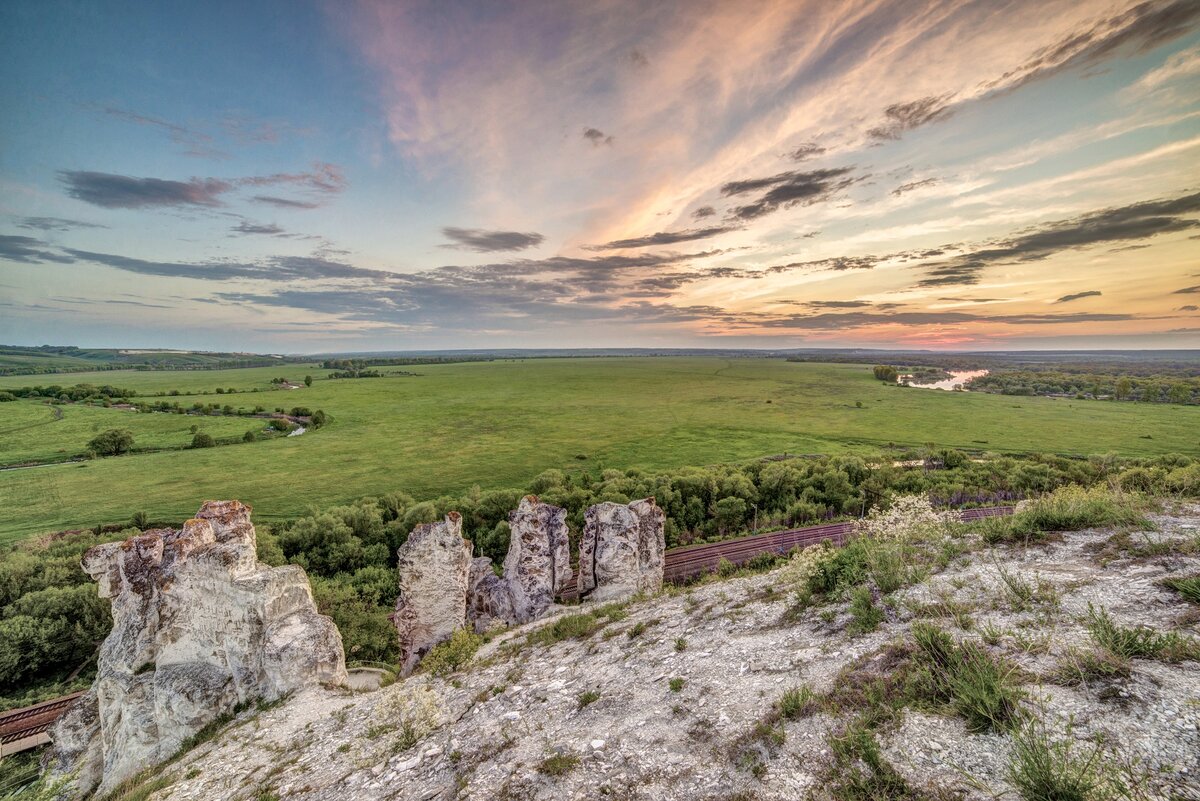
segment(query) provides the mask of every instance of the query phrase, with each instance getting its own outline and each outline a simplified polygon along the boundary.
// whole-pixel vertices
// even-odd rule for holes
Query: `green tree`
[[[1172,386],[1169,392],[1169,398],[1170,402],[1178,404],[1186,404],[1190,402],[1192,393],[1191,389],[1187,384],[1179,383]]]
[[[132,449],[134,442],[133,433],[126,429],[109,429],[93,438],[88,444],[88,450],[98,456],[112,456],[127,453]]]
[[[873,373],[875,378],[883,382],[894,383],[898,377],[898,372],[895,367],[888,365],[878,365],[873,368]]]
[[[193,437],[191,444],[191,448],[207,448],[214,447],[216,443],[213,437],[209,434],[205,432],[198,432]]]
[[[1116,399],[1123,400],[1129,398],[1132,391],[1132,381],[1127,377],[1121,377],[1116,383],[1114,393]]]
[[[306,387],[312,387],[313,379],[311,375],[305,375],[304,382]]]

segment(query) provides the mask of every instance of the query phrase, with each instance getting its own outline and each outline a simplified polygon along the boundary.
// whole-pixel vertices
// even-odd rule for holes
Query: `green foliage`
[[[866,725],[852,724],[830,738],[834,762],[829,790],[832,797],[841,801],[867,801],[916,800],[923,797],[884,757],[873,732]]]
[[[550,645],[568,639],[582,639],[591,635],[602,625],[593,614],[585,614],[566,615],[555,620],[551,623],[543,626],[528,635],[527,640],[530,644]]]
[[[1033,500],[1023,509],[1007,519],[988,518],[981,531],[985,540],[991,543],[1043,540],[1047,532],[1072,531],[1109,526],[1136,526],[1145,524],[1141,502],[1134,496],[1113,492],[1101,484],[1086,488],[1076,485],[1068,485]]]
[[[211,435],[205,432],[198,432],[192,437],[191,448],[210,448],[216,446],[216,441]]]
[[[1089,603],[1087,626],[1089,632],[1096,644],[1119,657],[1128,658],[1155,659],[1167,662],[1177,662],[1191,659],[1200,661],[1200,641],[1173,631],[1164,633],[1147,626],[1124,627],[1116,623],[1104,608],[1097,609]]]
[[[1007,768],[1008,779],[1024,801],[1106,801],[1127,795],[1114,769],[1106,759],[1102,745],[1097,743],[1085,750],[1077,744],[1069,728],[1063,737],[1054,737],[1043,719],[1031,716],[1028,721],[1014,733],[1012,750]]]
[[[121,455],[129,452],[134,444],[134,435],[129,429],[109,429],[96,436],[88,442],[87,447],[89,451],[101,457]]]
[[[884,616],[883,610],[874,604],[870,587],[866,586],[859,586],[852,591],[850,607],[851,621],[847,630],[853,633],[867,633],[875,630],[883,620]]]
[[[1178,593],[1186,599],[1196,604],[1200,604],[1200,575],[1195,576],[1170,578],[1166,579],[1162,582],[1164,586]]]
[[[921,694],[928,698],[949,704],[967,723],[969,729],[976,732],[1009,729],[1020,720],[1020,702],[1025,695],[1014,679],[1015,669],[974,642],[967,641],[956,644],[952,637],[937,627],[917,622],[911,630],[917,646],[923,669],[918,680]]]
[[[672,677],[668,683],[670,691],[676,693],[682,691],[686,684],[686,680],[681,677]]]
[[[578,708],[582,709],[598,700],[601,696],[599,692],[590,690],[581,693],[577,696]]]
[[[434,646],[422,659],[419,666],[420,671],[437,676],[444,676],[457,671],[469,663],[483,643],[483,638],[463,628],[454,631],[450,639]]]
[[[784,719],[797,719],[812,713],[817,707],[815,694],[808,685],[802,685],[786,691],[777,703],[778,712]]]
[[[580,757],[573,753],[564,752],[551,755],[542,760],[536,767],[537,771],[545,776],[559,777],[569,774],[580,764]]]
[[[877,365],[872,370],[874,377],[878,380],[887,383],[895,383],[898,377],[898,372],[895,367],[888,365]]]

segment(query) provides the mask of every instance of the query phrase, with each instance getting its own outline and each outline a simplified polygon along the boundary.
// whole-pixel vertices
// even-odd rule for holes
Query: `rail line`
[[[701,544],[672,549],[665,554],[664,579],[672,583],[685,581],[715,569],[723,558],[739,566],[761,553],[785,554],[793,548],[828,541],[840,546],[853,529],[854,521],[798,528],[749,536],[713,543]],[[47,730],[82,693],[78,692],[27,707],[0,713],[0,755],[5,755],[49,742]],[[963,522],[1013,513],[1013,506],[1001,506],[962,510],[957,514]],[[576,579],[574,575],[560,594],[562,598],[572,599],[576,597]]]
[[[71,694],[0,714],[0,756],[4,756],[49,742],[47,731],[50,727],[83,692],[76,692]]]

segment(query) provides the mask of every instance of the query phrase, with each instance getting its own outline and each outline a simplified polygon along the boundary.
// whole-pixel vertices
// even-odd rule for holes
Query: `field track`
[[[763,553],[784,554],[793,548],[829,541],[841,546],[853,528],[854,521],[813,526],[748,536],[720,542],[682,547],[666,552],[664,578],[671,583],[682,582],[715,569],[722,559],[741,565],[756,555]],[[81,693],[76,693],[0,714],[0,743],[13,743],[45,732]],[[966,522],[988,517],[1012,514],[1013,506],[1001,506],[963,510],[958,513],[961,520]],[[562,598],[573,599],[577,592],[573,577],[561,594]]]

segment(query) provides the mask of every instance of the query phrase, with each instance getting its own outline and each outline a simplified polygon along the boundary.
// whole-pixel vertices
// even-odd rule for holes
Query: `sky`
[[[1200,347],[1200,0],[904,2],[878,0],[405,2],[394,0],[235,2],[6,0],[0,10],[0,343],[297,353],[503,347],[835,347],[995,349]]]

